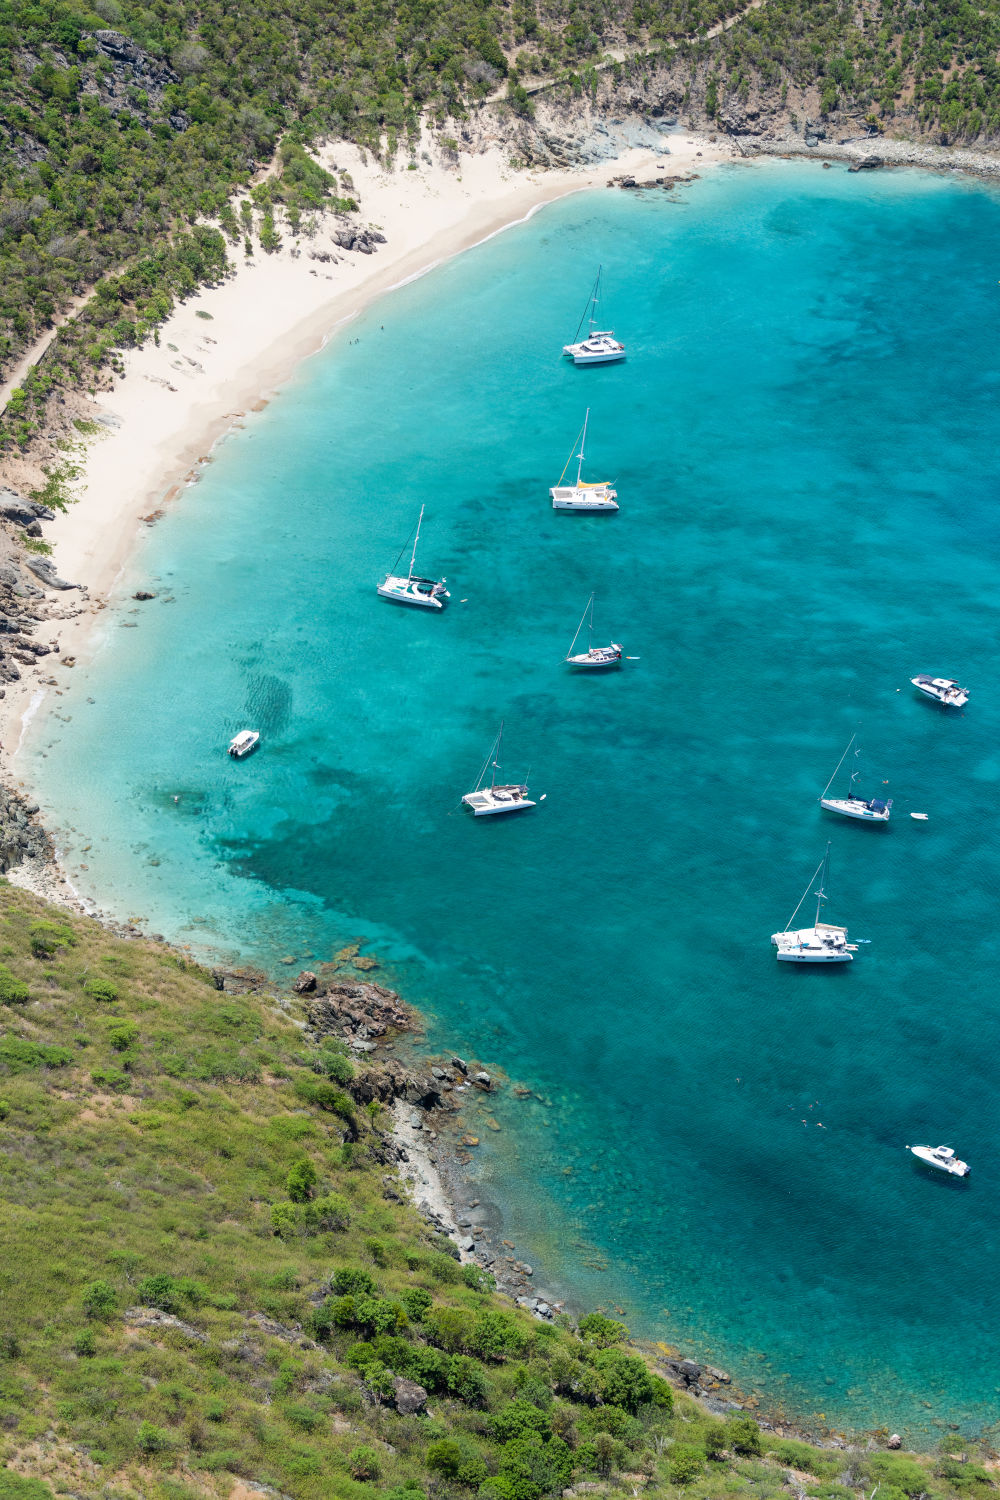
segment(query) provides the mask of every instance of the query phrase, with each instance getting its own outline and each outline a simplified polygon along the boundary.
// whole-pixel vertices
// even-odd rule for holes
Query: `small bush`
[[[28,931],[32,952],[36,958],[50,958],[61,948],[75,944],[76,938],[71,927],[43,919],[33,923]]]
[[[453,1439],[445,1438],[431,1443],[427,1450],[425,1461],[427,1468],[447,1478],[455,1479],[462,1465],[463,1453],[459,1443]]]
[[[331,1282],[331,1291],[338,1296],[353,1294],[368,1294],[373,1295],[377,1293],[377,1286],[370,1273],[360,1268],[350,1267],[341,1267],[334,1272]]]
[[[677,1443],[669,1451],[669,1471],[671,1481],[676,1484],[688,1484],[698,1477],[703,1468],[704,1456],[701,1450],[689,1444]]]
[[[29,997],[29,990],[27,985],[21,981],[4,965],[0,965],[0,1004],[8,1006],[25,1003]]]
[[[122,1020],[114,1022],[109,1028],[108,1038],[113,1049],[118,1052],[125,1052],[137,1041],[140,1034],[139,1027],[132,1022]]]
[[[84,1289],[82,1299],[84,1310],[88,1317],[106,1319],[116,1311],[118,1299],[114,1288],[106,1280],[95,1280]]]
[[[380,1456],[373,1448],[363,1445],[354,1449],[348,1456],[348,1468],[353,1478],[360,1481],[377,1481],[381,1476],[382,1469]]]
[[[627,1339],[629,1335],[629,1331],[625,1324],[597,1313],[590,1313],[580,1320],[578,1331],[581,1338],[585,1342],[602,1349],[610,1347]]]
[[[76,1354],[81,1357],[93,1357],[97,1352],[97,1344],[95,1335],[91,1329],[84,1329],[77,1336],[74,1342],[74,1349]]]
[[[95,1000],[101,1002],[110,1003],[116,1001],[119,997],[118,988],[110,981],[101,977],[93,977],[86,982],[84,986],[85,993]]]
[[[751,1418],[746,1416],[730,1419],[726,1425],[727,1444],[732,1451],[744,1456],[759,1456],[762,1450],[759,1425]]]
[[[117,1069],[111,1068],[100,1068],[92,1071],[91,1078],[95,1087],[102,1090],[123,1091],[127,1088],[129,1080],[127,1074]]]
[[[145,1420],[140,1423],[137,1433],[137,1442],[140,1449],[143,1453],[150,1454],[160,1452],[166,1449],[170,1443],[170,1438],[168,1432]]]
[[[286,1189],[291,1200],[296,1203],[304,1203],[311,1198],[318,1179],[318,1173],[312,1161],[307,1158],[302,1158],[292,1166],[286,1177]]]
[[[415,1322],[421,1322],[425,1314],[433,1305],[433,1299],[427,1291],[418,1287],[413,1287],[404,1292],[402,1299],[403,1306],[411,1320]]]

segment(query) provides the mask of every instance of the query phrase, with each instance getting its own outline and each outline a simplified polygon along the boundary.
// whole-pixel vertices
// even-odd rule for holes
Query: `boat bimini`
[[[478,779],[475,789],[462,797],[462,802],[471,809],[476,817],[509,813],[535,806],[535,802],[527,798],[528,788],[527,784],[501,784],[497,782],[497,773],[501,768],[502,744],[504,725],[502,720],[500,729]],[[483,785],[488,770],[493,771],[489,786]]]
[[[578,455],[571,452],[558,483],[549,489],[553,507],[555,510],[618,512],[617,492],[608,481],[594,482],[582,482],[582,467],[585,455],[585,443],[589,421],[589,411],[588,407],[580,437],[580,449]],[[578,471],[574,485],[563,485],[563,480],[574,455],[578,457]]]
[[[242,730],[230,742],[227,752],[231,758],[239,759],[244,758],[252,752],[260,742],[260,735],[259,731]]]
[[[821,908],[826,898],[825,888],[828,878],[830,845],[828,842],[825,854],[784,930],[771,936],[771,944],[776,947],[778,961],[805,963],[836,963],[852,961],[858,945],[847,943],[847,929],[819,921]],[[818,876],[821,880],[816,891],[817,901],[815,922],[812,928],[792,930],[792,925],[812,883]]]
[[[840,815],[865,822],[884,825],[889,822],[893,799],[865,799],[854,792],[853,787],[858,771],[852,770],[846,796],[842,798],[829,798],[827,794],[843,763],[855,742],[856,736],[851,740],[819,800],[822,808]],[[860,748],[854,750],[855,761],[860,752]]]
[[[928,1146],[907,1146],[907,1150],[924,1163],[955,1176],[964,1177],[970,1175],[971,1169],[968,1164],[957,1158],[952,1148],[943,1146],[932,1148]]]
[[[946,706],[960,708],[965,706],[969,697],[968,690],[962,688],[956,680],[933,677],[926,674],[919,674],[910,680],[913,686],[926,696]]]
[[[593,290],[572,342],[563,347],[563,354],[572,359],[575,365],[592,365],[623,361],[626,356],[625,345],[614,338],[613,330],[597,330],[595,326],[601,279],[600,267]],[[589,331],[587,337],[581,341],[579,336],[584,322],[589,316]]]
[[[578,670],[598,670],[618,667],[621,663],[623,653],[621,644],[612,642],[607,646],[594,647],[592,643],[594,594],[592,592],[568,652],[564,660],[571,667]],[[584,652],[574,654],[576,643],[585,621],[588,623],[588,649]]]
[[[377,587],[377,592],[381,597],[404,604],[439,610],[443,607],[443,600],[451,597],[445,586],[446,579],[433,580],[420,577],[414,574],[416,552],[425,507],[421,505],[408,575],[404,577],[391,571]],[[402,557],[406,543],[398,556]],[[398,566],[399,557],[394,566]]]

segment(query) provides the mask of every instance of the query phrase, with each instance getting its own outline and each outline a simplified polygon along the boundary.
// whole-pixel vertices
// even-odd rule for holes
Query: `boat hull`
[[[918,676],[910,680],[911,684],[925,697],[947,708],[962,708],[967,704],[969,694],[956,683],[948,685],[948,681],[944,679],[944,686],[927,677]]]
[[[924,1164],[952,1176],[963,1178],[970,1175],[971,1170],[968,1164],[954,1156],[947,1160],[942,1160],[935,1156],[933,1148],[919,1146],[906,1148],[915,1158]]]
[[[597,365],[624,361],[626,357],[625,351],[592,353],[573,352],[567,349],[563,352],[578,366]]]
[[[498,816],[518,812],[536,805],[533,800],[523,797],[499,802],[488,793],[470,793],[462,797],[463,803],[471,809],[475,817]]]
[[[889,822],[890,813],[888,808],[882,812],[875,812],[861,804],[852,804],[846,799],[831,799],[821,798],[820,803],[821,807],[828,811],[863,822],[885,825]]]
[[[816,928],[786,931],[772,935],[771,942],[777,951],[776,956],[778,961],[799,963],[822,964],[853,962],[854,953],[852,945],[848,944],[846,930],[829,924],[818,924]]]
[[[779,950],[776,955],[778,961],[787,962],[817,964],[828,964],[849,962],[853,961],[853,954],[836,952],[827,954],[808,951],[785,951]]]
[[[442,590],[435,593],[423,593],[406,586],[406,580],[402,580],[400,586],[393,586],[386,582],[377,586],[377,595],[394,603],[420,608],[440,610],[443,608],[443,601],[449,597],[447,591]]]
[[[575,671],[605,671],[617,669],[621,666],[622,658],[620,648],[618,654],[604,659],[592,659],[586,654],[571,656],[566,658],[567,665]]]

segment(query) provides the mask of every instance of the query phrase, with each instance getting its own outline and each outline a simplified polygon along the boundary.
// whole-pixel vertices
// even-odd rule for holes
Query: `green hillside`
[[[889,1453],[843,1454],[768,1437],[744,1414],[722,1423],[664,1382],[615,1321],[593,1314],[578,1327],[533,1319],[505,1299],[404,1201],[381,1105],[358,1106],[351,1091],[368,1094],[339,1043],[307,1044],[288,1004],[269,994],[238,996],[216,990],[211,975],[161,945],[112,938],[96,924],[49,907],[1,883],[0,946],[0,1500],[34,1500],[55,1494],[165,1500],[271,1492],[301,1500],[377,1496],[541,1500],[574,1484],[714,1497],[750,1488],[756,1497],[785,1494],[789,1468],[800,1495],[858,1500],[880,1482],[882,1499],[986,1495],[992,1480],[972,1452],[924,1463]]]

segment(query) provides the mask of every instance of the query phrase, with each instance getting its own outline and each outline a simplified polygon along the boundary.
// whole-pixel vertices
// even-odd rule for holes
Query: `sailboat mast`
[[[828,841],[822,867],[822,874],[819,888],[816,893],[817,899],[816,916],[814,926],[818,926],[819,922],[822,904],[826,898],[825,889],[827,883],[830,849],[831,845]]]
[[[855,742],[856,738],[856,733],[851,739],[843,754],[838,762],[834,772],[826,786],[821,794],[820,800],[824,799],[837,776],[843,763]]]
[[[593,591],[590,598],[589,609],[588,632],[588,653],[592,648],[593,620],[594,595]]]
[[[419,541],[420,529],[425,507],[422,505],[421,507],[414,543],[408,577],[408,582],[412,579],[415,563],[415,559],[417,547]]]
[[[598,305],[602,268],[600,265],[599,268],[591,303],[591,314],[589,324],[590,333],[592,336],[596,321],[596,313]]]
[[[592,628],[592,609],[594,598],[594,593],[592,592],[581,618],[565,659],[568,660],[572,657],[576,643],[589,611],[591,615],[591,630]]]
[[[581,437],[581,446],[578,458],[578,471],[576,485],[579,489],[582,473],[582,466],[584,459],[585,443],[589,418],[589,408],[587,408],[583,430]]]
[[[492,769],[491,789],[495,788],[496,780],[496,775],[499,765],[502,747],[502,740],[504,724],[502,719],[497,738],[495,742]]]

